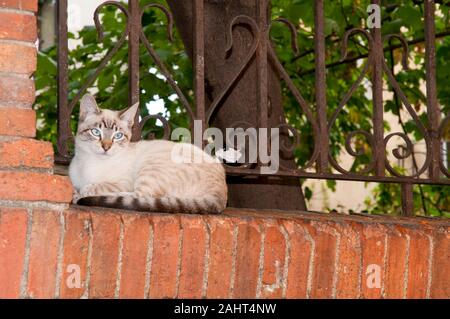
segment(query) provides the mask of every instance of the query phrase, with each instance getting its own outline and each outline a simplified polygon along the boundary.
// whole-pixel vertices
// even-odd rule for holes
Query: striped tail
[[[93,206],[131,210],[140,211],[151,212],[168,213],[172,214],[176,213],[187,214],[219,214],[226,208],[226,203],[220,197],[212,195],[206,195],[202,197],[191,199],[171,197],[153,198],[138,198],[131,196],[102,196],[84,197],[78,200],[77,205]]]

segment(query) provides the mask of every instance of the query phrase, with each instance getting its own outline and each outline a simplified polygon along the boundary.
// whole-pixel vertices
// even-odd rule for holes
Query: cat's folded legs
[[[106,183],[90,184],[85,186],[79,191],[80,198],[84,197],[101,196],[115,196],[119,193],[125,192],[129,192],[131,190],[127,183],[118,183],[104,182]]]

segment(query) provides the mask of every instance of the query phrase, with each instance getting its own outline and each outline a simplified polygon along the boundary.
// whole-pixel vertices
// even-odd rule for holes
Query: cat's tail
[[[226,200],[217,195],[205,195],[201,197],[193,198],[162,197],[160,198],[141,198],[130,195],[126,195],[124,196],[97,196],[80,198],[77,203],[78,205],[103,207],[150,212],[170,213],[193,214],[219,214],[226,208]]]

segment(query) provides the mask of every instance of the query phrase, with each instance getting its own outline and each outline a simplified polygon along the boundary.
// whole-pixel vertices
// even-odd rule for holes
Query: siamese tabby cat
[[[227,188],[224,168],[220,162],[192,144],[171,142],[162,140],[130,142],[132,128],[138,104],[122,111],[115,111],[99,108],[94,98],[87,94],[81,100],[79,123],[75,143],[75,155],[69,167],[69,175],[76,190],[74,202],[82,205],[118,208],[143,211],[173,213],[220,213],[225,209],[227,201]],[[192,155],[199,157],[202,161],[192,161]]]

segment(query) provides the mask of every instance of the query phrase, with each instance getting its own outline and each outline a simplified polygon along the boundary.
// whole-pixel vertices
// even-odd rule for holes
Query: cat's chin
[[[103,152],[99,152],[98,155],[100,155],[102,157],[110,157],[114,155],[115,154]]]
[[[91,151],[90,153],[93,155],[100,157],[109,157],[113,156],[113,153],[106,152],[102,151]]]

